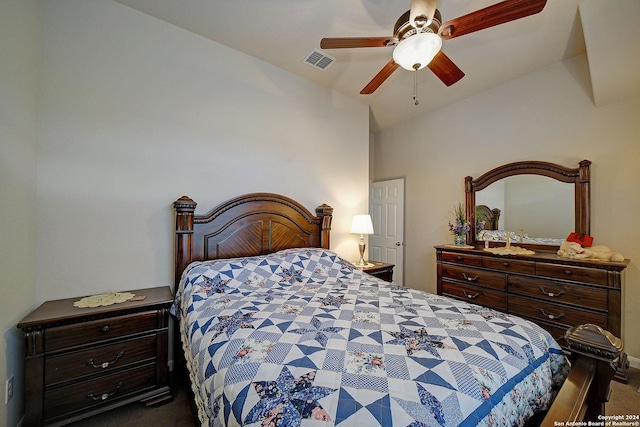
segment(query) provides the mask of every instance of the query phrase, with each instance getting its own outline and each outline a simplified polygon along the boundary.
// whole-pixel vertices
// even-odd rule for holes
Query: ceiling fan
[[[450,39],[536,14],[543,10],[547,0],[506,0],[448,21],[443,24],[440,12],[437,8],[437,0],[412,0],[410,9],[397,20],[392,37],[367,37],[323,38],[319,46],[324,49],[374,47],[388,47],[395,46],[392,58],[362,90],[360,94],[371,94],[399,67],[414,71],[427,67],[448,87],[464,77],[464,73],[441,51],[442,41]]]

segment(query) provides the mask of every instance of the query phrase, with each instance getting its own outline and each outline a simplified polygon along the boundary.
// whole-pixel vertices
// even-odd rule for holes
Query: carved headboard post
[[[320,246],[325,249],[329,249],[330,241],[330,234],[332,218],[333,208],[326,204],[322,204],[316,208],[316,216],[322,219],[321,229]]]
[[[177,288],[183,270],[192,262],[192,250],[194,223],[194,213],[197,203],[187,196],[183,196],[174,202],[174,208],[176,212],[176,252],[175,257],[176,261],[175,270],[175,284]]]

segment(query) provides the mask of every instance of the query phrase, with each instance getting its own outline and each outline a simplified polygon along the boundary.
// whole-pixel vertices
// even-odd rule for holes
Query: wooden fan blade
[[[440,50],[433,59],[427,66],[446,86],[450,86],[462,79],[465,75],[449,57]]]
[[[392,58],[362,90],[359,94],[371,94],[396,70],[400,66]]]
[[[352,48],[375,47],[385,47],[397,44],[397,40],[393,37],[355,37],[353,38],[323,38],[319,46],[323,49]]]
[[[443,39],[449,39],[505,23],[522,18],[538,13],[544,9],[547,0],[507,0],[496,4],[459,17],[444,23],[439,29],[439,33]]]

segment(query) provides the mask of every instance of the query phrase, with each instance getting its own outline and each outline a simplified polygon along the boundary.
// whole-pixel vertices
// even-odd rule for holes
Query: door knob
[[[396,242],[395,244],[396,246],[400,246],[403,244],[400,242]]]

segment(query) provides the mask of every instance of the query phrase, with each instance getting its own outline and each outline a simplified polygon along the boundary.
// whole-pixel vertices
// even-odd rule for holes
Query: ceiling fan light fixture
[[[394,48],[393,55],[393,60],[403,68],[410,71],[419,70],[427,66],[440,50],[442,46],[442,40],[437,34],[430,32],[422,32],[409,37],[403,40]]]

